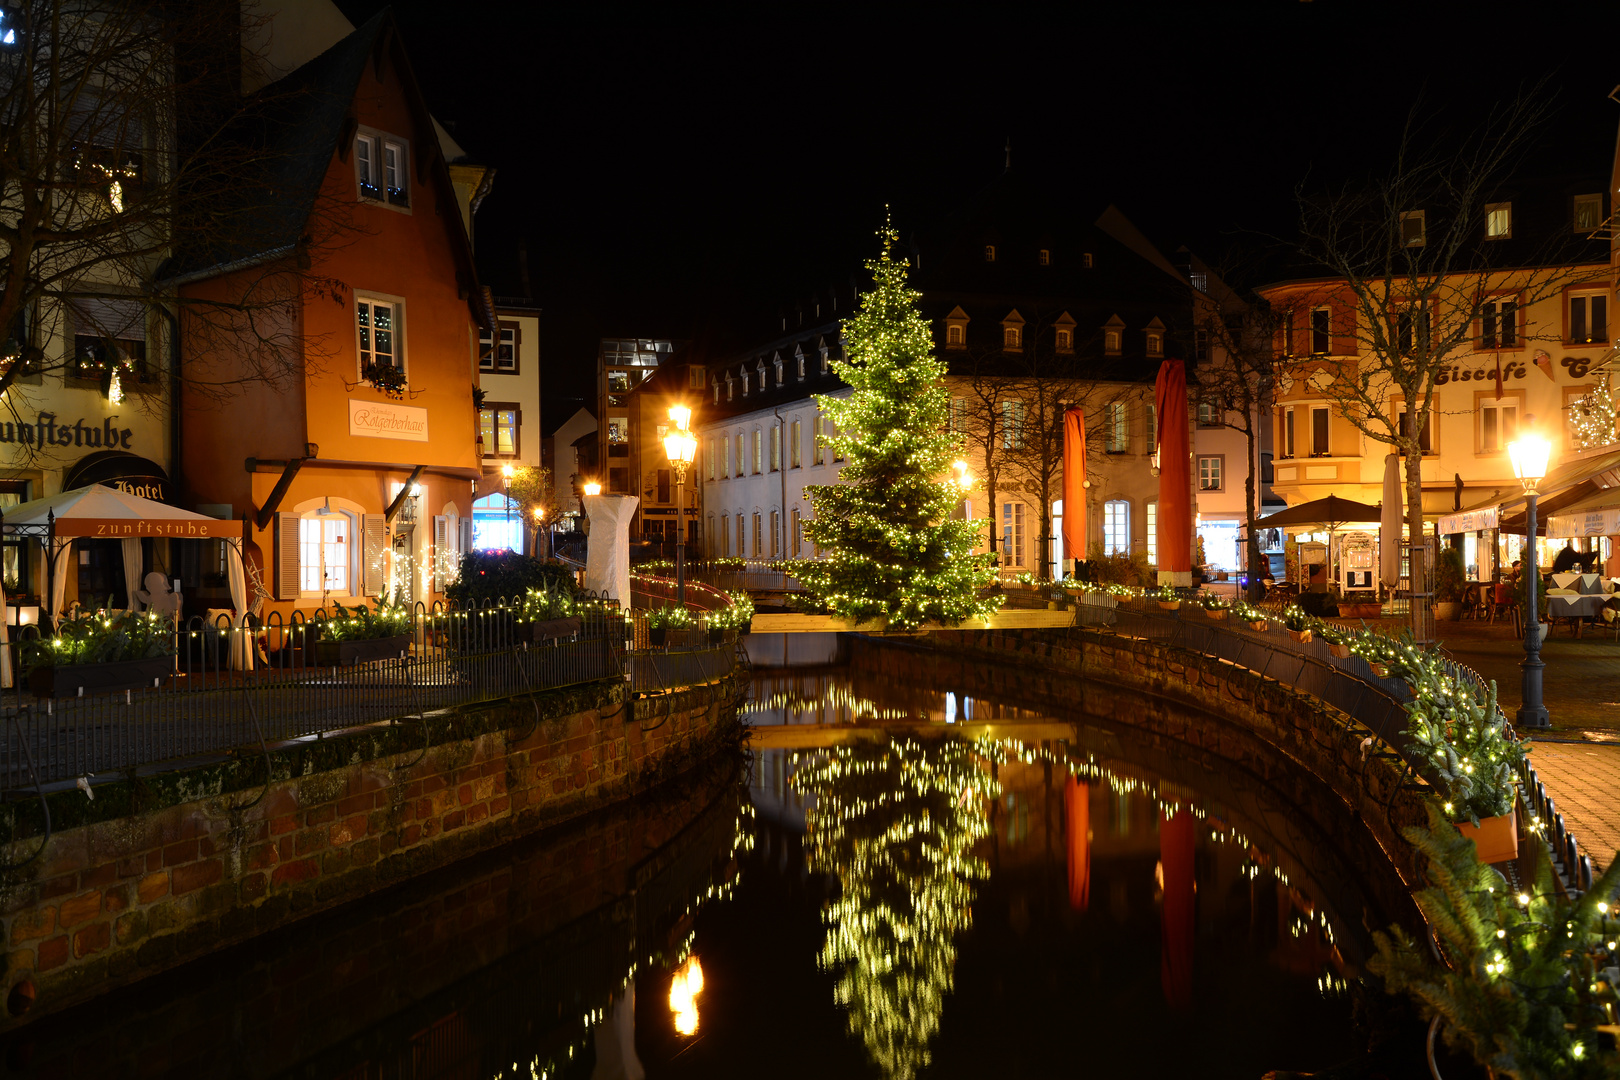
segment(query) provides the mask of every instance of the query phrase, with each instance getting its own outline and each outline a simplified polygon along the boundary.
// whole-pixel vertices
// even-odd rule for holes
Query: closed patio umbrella
[[[1379,556],[1380,580],[1386,589],[1392,590],[1398,585],[1400,568],[1400,543],[1402,520],[1402,503],[1400,485],[1398,456],[1392,453],[1386,456],[1383,484]]]

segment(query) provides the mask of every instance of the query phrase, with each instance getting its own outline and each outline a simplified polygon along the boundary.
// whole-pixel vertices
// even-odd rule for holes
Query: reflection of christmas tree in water
[[[951,990],[956,948],[952,937],[969,925],[974,879],[988,873],[985,863],[969,854],[973,844],[988,832],[987,801],[998,792],[988,764],[1001,753],[994,745],[953,741],[928,743],[895,740],[888,744],[840,748],[800,769],[794,782],[816,801],[806,820],[809,861],[814,869],[839,875],[842,895],[830,905],[822,964],[843,969],[834,996],[849,1009],[849,1026],[888,1077],[907,1080],[930,1061],[928,1044],[938,1028],[945,994]]]

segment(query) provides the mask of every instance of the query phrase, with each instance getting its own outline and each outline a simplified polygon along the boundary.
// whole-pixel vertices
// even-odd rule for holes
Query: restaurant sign
[[[1620,506],[1561,515],[1555,514],[1547,522],[1547,535],[1561,537],[1582,537],[1620,535]]]
[[[110,538],[163,537],[179,539],[242,539],[244,525],[241,521],[202,518],[186,519],[85,518],[65,516],[53,521],[55,535],[59,537],[89,537]]]
[[[1499,506],[1492,506],[1485,508],[1443,516],[1438,520],[1438,531],[1443,535],[1473,532],[1499,528]]]
[[[428,411],[421,408],[349,399],[350,435],[357,436],[428,442]]]

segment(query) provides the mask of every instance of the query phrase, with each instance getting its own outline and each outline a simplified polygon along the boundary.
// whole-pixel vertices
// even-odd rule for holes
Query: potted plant
[[[1317,635],[1328,647],[1330,652],[1334,657],[1342,659],[1347,658],[1351,655],[1351,649],[1347,639],[1348,635],[1345,631],[1337,627],[1325,624],[1318,628]]]
[[[537,642],[570,637],[580,632],[582,626],[574,597],[567,591],[531,588],[526,593],[517,613],[517,621],[526,639]]]
[[[718,644],[735,637],[737,632],[748,626],[751,622],[754,614],[754,606],[747,592],[728,592],[730,603],[725,607],[709,612],[706,618],[707,636],[710,644]]]
[[[340,666],[404,656],[409,651],[411,622],[409,609],[402,605],[388,605],[379,600],[373,608],[361,603],[350,609],[335,603],[335,615],[317,622],[320,637],[315,644],[315,661],[318,666]]]
[[[686,629],[695,626],[695,620],[691,612],[683,606],[675,605],[665,605],[649,610],[647,618],[650,644],[654,647],[666,647],[669,629]]]
[[[1263,610],[1243,602],[1235,607],[1236,617],[1242,621],[1248,623],[1251,629],[1260,632],[1265,632],[1269,627],[1269,618]]]
[[[1483,690],[1475,682],[1454,677],[1437,654],[1407,646],[1405,678],[1412,691],[1412,700],[1405,705],[1409,720],[1405,733],[1446,814],[1461,834],[1474,840],[1481,863],[1504,862],[1518,857],[1516,809],[1517,767],[1526,755],[1526,746],[1516,736],[1498,705],[1496,683]]]
[[[1160,608],[1166,610],[1178,610],[1182,603],[1182,599],[1172,588],[1161,588],[1155,591],[1156,599]]]
[[[62,619],[53,635],[28,641],[23,645],[22,664],[28,675],[28,686],[36,696],[59,698],[153,687],[174,670],[174,621],[152,612],[81,610],[79,614]]]
[[[1219,621],[1226,619],[1233,607],[1233,601],[1219,594],[1209,593],[1203,595],[1200,599],[1200,603],[1206,613],[1211,619]]]
[[[1461,550],[1449,547],[1441,550],[1437,563],[1435,578],[1435,618],[1442,621],[1455,621],[1459,616],[1468,585]]]
[[[1284,611],[1283,621],[1285,628],[1296,643],[1308,643],[1312,640],[1313,632],[1313,620],[1298,607],[1292,605]]]

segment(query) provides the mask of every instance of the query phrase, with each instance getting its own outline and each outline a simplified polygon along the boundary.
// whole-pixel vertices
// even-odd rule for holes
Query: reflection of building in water
[[[927,1064],[956,961],[955,936],[969,926],[975,881],[988,871],[971,848],[989,829],[987,807],[998,791],[990,771],[998,748],[955,739],[922,741],[894,739],[885,744],[861,744],[830,750],[803,764],[794,784],[817,800],[808,816],[806,840],[813,869],[838,875],[843,892],[829,904],[822,964],[839,972],[834,998],[848,1010],[848,1025],[887,1077],[907,1080]]]

